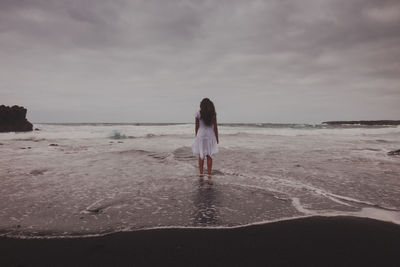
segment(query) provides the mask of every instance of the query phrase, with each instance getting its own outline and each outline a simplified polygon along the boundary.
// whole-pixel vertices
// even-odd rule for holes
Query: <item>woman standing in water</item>
[[[210,176],[212,169],[212,155],[218,152],[218,148],[217,144],[219,143],[218,134],[217,121],[215,109],[213,102],[209,98],[204,98],[200,104],[200,111],[197,112],[195,116],[195,130],[196,136],[194,141],[192,147],[193,154],[198,155],[198,159],[199,167],[200,174],[203,174],[204,158],[207,157],[207,171]]]

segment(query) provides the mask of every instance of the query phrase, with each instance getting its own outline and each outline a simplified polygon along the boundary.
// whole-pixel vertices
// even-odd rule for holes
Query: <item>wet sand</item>
[[[159,229],[116,233],[100,237],[57,239],[26,239],[0,238],[0,266],[400,266],[400,225],[368,219],[349,217],[312,217],[260,225],[230,229]]]

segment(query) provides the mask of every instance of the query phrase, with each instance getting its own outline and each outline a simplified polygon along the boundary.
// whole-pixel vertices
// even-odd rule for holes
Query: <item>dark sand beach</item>
[[[232,229],[161,229],[114,233],[100,237],[57,239],[28,239],[0,238],[0,266],[400,266],[400,225],[368,219],[349,217],[312,217]]]

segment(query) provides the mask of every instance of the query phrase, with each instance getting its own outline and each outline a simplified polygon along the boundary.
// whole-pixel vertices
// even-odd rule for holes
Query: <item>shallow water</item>
[[[194,133],[193,124],[163,125],[138,125],[100,124],[72,125],[36,124],[40,131],[29,133],[0,133],[0,231],[3,235],[27,237],[81,236],[104,234],[117,231],[144,229],[158,227],[230,227],[316,215],[330,216],[337,215],[346,215],[375,218],[400,224],[400,156],[387,156],[388,151],[400,148],[400,127],[328,127],[320,125],[225,125],[220,127],[220,152],[215,155],[213,176],[199,177],[195,159],[190,148]]]

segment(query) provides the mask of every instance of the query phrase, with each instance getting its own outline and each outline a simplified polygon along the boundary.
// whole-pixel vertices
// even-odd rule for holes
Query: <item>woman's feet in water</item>
[[[210,174],[199,174],[199,178],[202,179],[207,177],[207,178],[211,179],[212,177],[212,175]]]
[[[211,176],[209,175],[199,175],[199,186],[208,185],[212,185],[214,184],[212,178],[211,180]],[[205,179],[205,177],[206,176],[210,179]]]
[[[208,176],[211,176],[212,170],[212,159],[209,155],[205,156],[207,157],[207,170]],[[199,156],[198,160],[199,168],[200,175],[203,175],[204,163],[204,159],[203,159]]]

